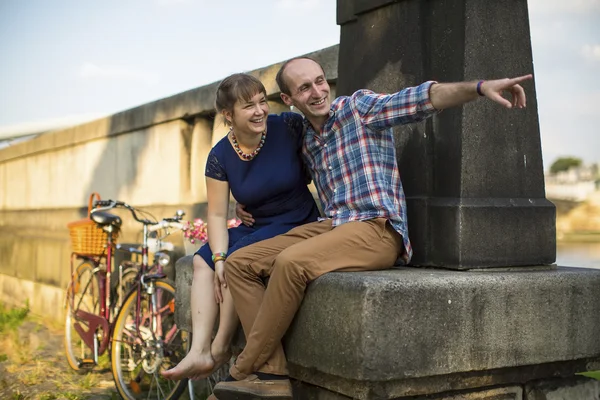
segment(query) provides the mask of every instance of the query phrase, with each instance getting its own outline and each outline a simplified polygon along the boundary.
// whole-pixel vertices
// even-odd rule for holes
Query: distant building
[[[587,200],[596,193],[600,191],[600,172],[599,165],[596,163],[589,165],[584,165],[577,167],[573,167],[566,171],[562,171],[555,174],[549,173],[545,175],[546,194],[547,198],[552,199],[574,201],[578,202]]]

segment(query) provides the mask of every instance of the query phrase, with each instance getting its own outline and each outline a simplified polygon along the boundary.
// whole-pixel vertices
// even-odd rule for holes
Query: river
[[[556,264],[562,266],[583,267],[600,269],[600,242],[584,243],[579,243],[559,242],[557,245],[557,257]]]

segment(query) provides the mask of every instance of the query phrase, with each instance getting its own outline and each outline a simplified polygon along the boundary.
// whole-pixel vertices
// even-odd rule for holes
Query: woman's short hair
[[[229,76],[222,80],[219,85],[216,92],[215,107],[216,111],[219,113],[224,110],[232,111],[237,100],[249,101],[249,100],[258,93],[262,93],[266,95],[266,90],[261,81],[251,75],[243,73],[237,73]]]

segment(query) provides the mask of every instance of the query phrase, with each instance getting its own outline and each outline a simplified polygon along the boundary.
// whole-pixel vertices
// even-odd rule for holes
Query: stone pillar
[[[446,110],[427,122],[396,128],[398,162],[407,198],[410,236],[414,247],[413,264],[461,269],[488,267],[547,264],[555,262],[555,207],[545,197],[541,148],[534,81],[524,84],[528,97],[526,110],[507,110],[488,100],[480,100],[458,108]],[[391,92],[429,80],[445,82],[512,77],[533,72],[527,4],[526,0],[506,0],[489,2],[477,0],[338,0],[338,23],[341,27],[338,72],[338,95],[347,95],[360,88],[367,88],[380,92]]]

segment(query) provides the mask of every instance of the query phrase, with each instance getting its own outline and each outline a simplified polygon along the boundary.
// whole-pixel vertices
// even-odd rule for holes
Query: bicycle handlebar
[[[140,219],[135,212],[135,208],[121,201],[111,200],[98,200],[94,202],[94,207],[91,212],[92,213],[102,211],[106,211],[118,207],[122,207],[128,209],[131,213],[133,217],[136,221],[141,223],[147,225],[155,224],[156,222],[145,219]],[[101,206],[98,209],[97,206]]]
[[[185,230],[185,224],[179,222],[169,221],[165,219],[154,225],[152,225],[148,226],[148,231],[150,232],[154,232],[163,229],[168,228],[172,228],[181,230]]]
[[[179,222],[185,213],[178,211],[175,217],[165,218],[161,221],[157,223],[156,221],[151,221],[147,219],[141,219],[137,216],[135,208],[121,201],[111,200],[95,200],[94,206],[91,212],[107,211],[113,208],[120,207],[128,209],[136,221],[148,226],[148,230],[151,232],[166,228],[172,228],[184,230],[185,225]]]

